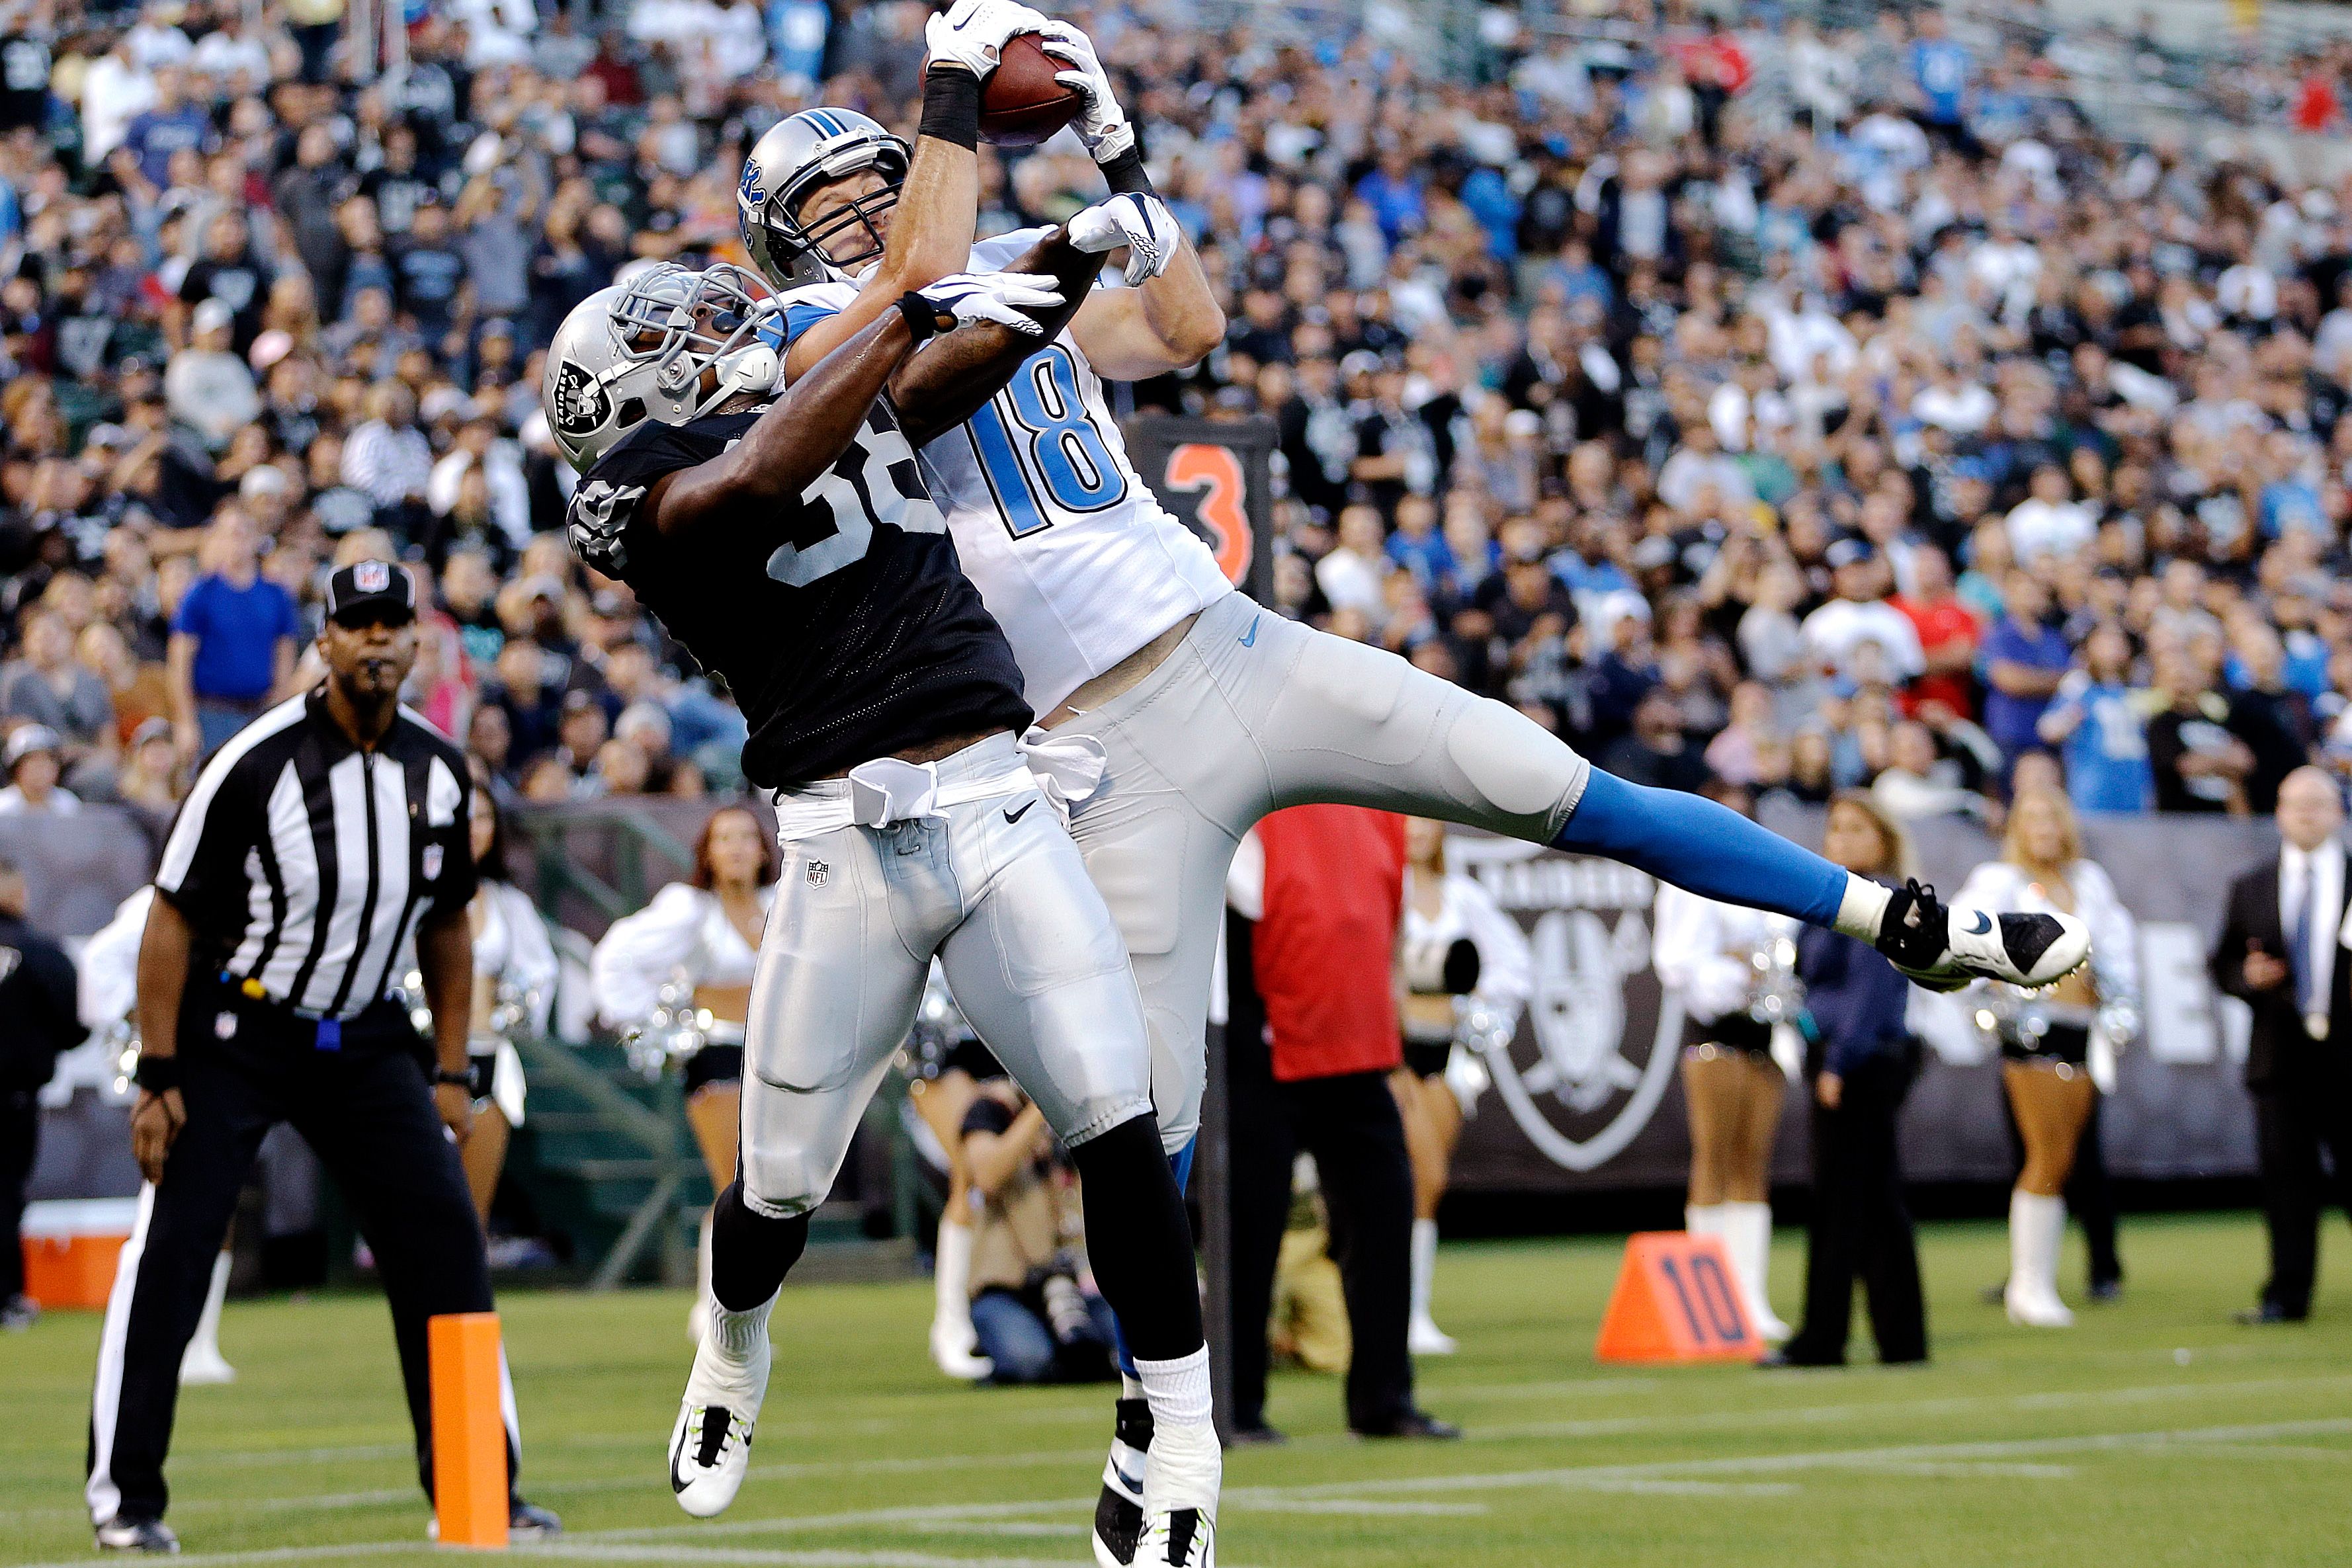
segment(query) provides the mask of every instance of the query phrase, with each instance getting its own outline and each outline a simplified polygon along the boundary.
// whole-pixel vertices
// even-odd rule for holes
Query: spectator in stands
[[[54,731],[68,756],[77,760],[92,755],[111,756],[117,746],[114,706],[106,682],[73,659],[73,633],[63,617],[52,611],[37,611],[23,618],[21,658],[0,667],[0,720],[18,720]]]
[[[2147,731],[2153,694],[2131,685],[2131,644],[2122,626],[2105,622],[2084,640],[2078,665],[2061,683],[2054,700],[2037,723],[2037,732],[2044,743],[2061,748],[2069,796],[2078,812],[2139,813],[2156,809],[2156,787]]]
[[[203,555],[204,574],[189,586],[172,619],[169,659],[176,739],[190,762],[207,757],[265,707],[293,673],[300,626],[292,599],[282,587],[259,575],[254,525],[242,508],[226,505],[206,537]]]
[[[2073,662],[2073,652],[2063,634],[2045,622],[2051,604],[2047,588],[2030,570],[2012,570],[2003,586],[2004,614],[1987,634],[1980,652],[1986,669],[1985,729],[2001,751],[2006,768],[2013,768],[2020,754],[2042,744],[2037,727]]]
[[[58,733],[40,724],[26,724],[12,731],[0,752],[0,773],[5,773],[8,782],[0,788],[0,817],[28,815],[69,815],[79,810],[82,803],[75,794],[58,785],[63,768],[63,744]]]

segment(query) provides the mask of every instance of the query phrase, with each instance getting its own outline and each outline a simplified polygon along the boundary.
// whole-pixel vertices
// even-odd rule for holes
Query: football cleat
[[[733,1501],[746,1472],[753,1422],[723,1405],[698,1405],[689,1400],[683,1403],[670,1446],[670,1482],[682,1510],[697,1518],[709,1518],[723,1512]]]
[[[1148,1520],[1134,1557],[1137,1568],[1214,1568],[1214,1516],[1195,1508],[1182,1508]]]
[[[768,1382],[772,1351],[762,1322],[755,1351],[747,1362],[734,1362],[723,1352],[721,1333],[707,1333],[698,1348],[669,1447],[669,1479],[680,1507],[691,1516],[709,1519],[730,1506],[745,1477],[753,1430]]]
[[[1152,1438],[1152,1421],[1147,1400],[1122,1398],[1117,1402],[1115,1437],[1103,1473],[1103,1482],[1095,1514],[1092,1537],[1095,1557],[1099,1568],[1129,1568],[1134,1563],[1144,1527],[1143,1493],[1148,1451]]]
[[[1976,907],[1946,908],[1930,887],[1914,880],[1893,894],[1875,946],[1909,979],[1929,991],[1953,992],[1977,979],[1991,979],[2027,988],[2047,987],[2082,965],[2090,954],[2089,926],[2079,917],[2062,914],[2000,914]]]
[[[135,1520],[119,1516],[95,1526],[95,1545],[101,1551],[176,1554],[180,1550],[180,1543],[174,1532],[159,1520]]]

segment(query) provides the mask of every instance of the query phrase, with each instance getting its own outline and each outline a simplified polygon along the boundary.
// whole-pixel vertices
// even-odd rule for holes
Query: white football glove
[[[1054,19],[1042,31],[1042,47],[1048,56],[1067,62],[1073,68],[1056,74],[1055,80],[1086,99],[1087,109],[1074,125],[1097,164],[1107,163],[1135,148],[1135,133],[1117,99],[1112,86],[1088,35],[1066,22]]]
[[[1065,225],[1071,244],[1084,253],[1104,253],[1125,246],[1129,253],[1123,279],[1130,287],[1161,275],[1173,260],[1182,241],[1182,231],[1167,206],[1157,195],[1128,193],[1115,194],[1073,215]]]
[[[931,62],[964,68],[984,83],[999,65],[1003,46],[1012,35],[1027,32],[1044,33],[1052,24],[1044,14],[1015,0],[957,0],[946,12],[933,15],[926,24],[926,48]]]
[[[992,322],[1032,336],[1043,336],[1044,327],[1025,311],[1055,309],[1066,303],[1056,280],[1049,276],[1000,272],[950,276],[919,291],[922,298],[961,325],[980,321]]]

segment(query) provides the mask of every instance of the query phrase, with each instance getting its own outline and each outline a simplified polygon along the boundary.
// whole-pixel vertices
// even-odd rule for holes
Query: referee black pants
[[[135,1230],[122,1252],[104,1322],[91,1414],[86,1494],[93,1519],[161,1519],[169,1497],[163,1473],[174,1414],[181,1359],[194,1331],[238,1193],[263,1136],[278,1122],[290,1123],[335,1177],[377,1262],[389,1301],[425,1491],[432,1493],[427,1322],[433,1315],[492,1310],[485,1249],[459,1159],[434,1105],[414,1030],[398,1006],[382,1004],[344,1023],[338,1049],[320,1050],[315,1022],[241,997],[212,977],[191,978],[179,1021],[179,1055],[187,1121],[171,1149],[161,1181],[142,1190]],[[500,1368],[511,1473],[517,1452],[512,1397]]]

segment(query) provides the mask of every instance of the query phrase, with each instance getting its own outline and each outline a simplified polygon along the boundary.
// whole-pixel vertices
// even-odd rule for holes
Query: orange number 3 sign
[[[1168,489],[1199,492],[1195,516],[1225,577],[1236,585],[1244,581],[1253,562],[1254,538],[1245,507],[1246,485],[1243,465],[1234,450],[1217,444],[1194,443],[1174,446],[1168,457],[1165,478]]]

